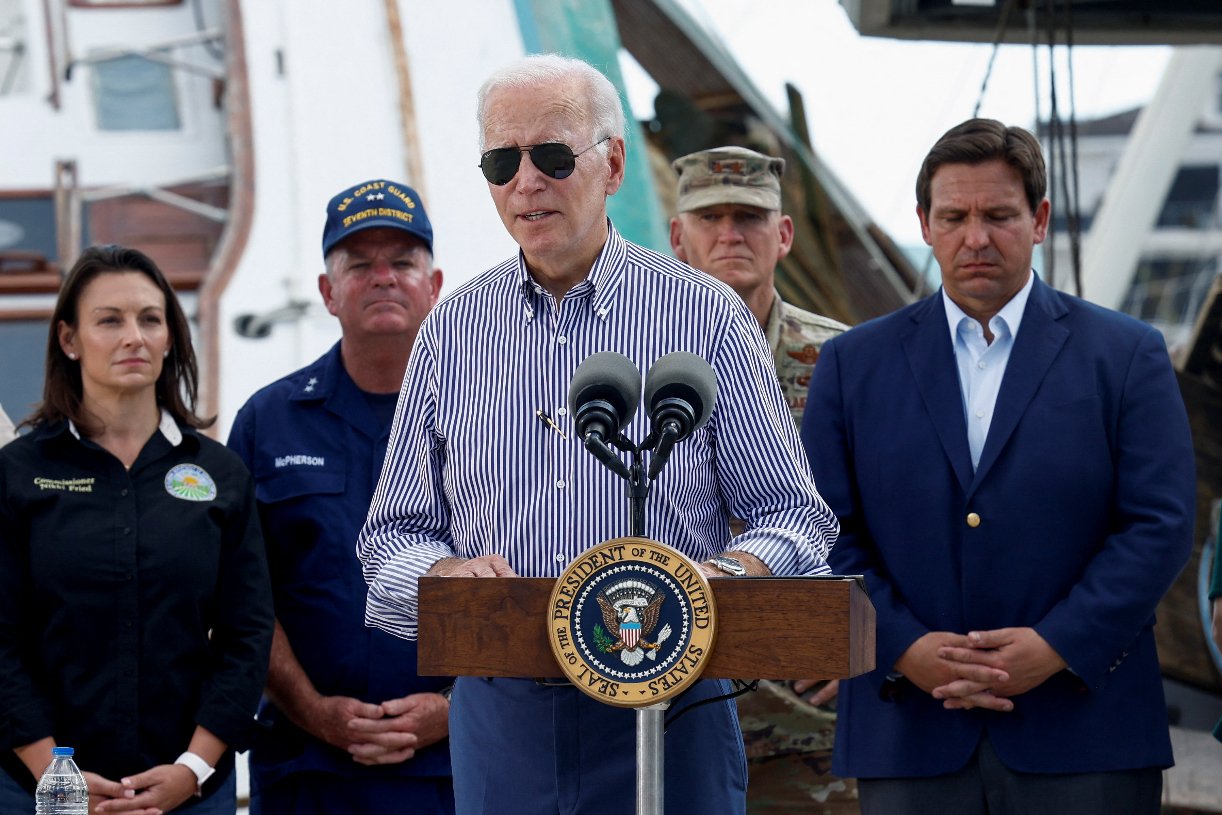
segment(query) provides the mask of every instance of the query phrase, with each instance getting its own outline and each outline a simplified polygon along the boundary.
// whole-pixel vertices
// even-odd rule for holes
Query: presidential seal
[[[549,643],[565,676],[586,694],[605,703],[628,708],[660,703],[680,693],[698,678],[712,649],[716,629],[713,599],[707,581],[695,563],[671,547],[642,537],[624,537],[598,544],[578,557],[559,578],[549,601]]]

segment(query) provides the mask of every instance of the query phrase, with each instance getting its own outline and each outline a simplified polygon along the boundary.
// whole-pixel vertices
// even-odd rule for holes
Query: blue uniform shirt
[[[452,682],[448,678],[416,676],[416,644],[364,626],[367,588],[353,550],[379,476],[389,435],[389,422],[379,422],[366,396],[346,374],[338,343],[320,359],[258,391],[238,413],[228,443],[245,461],[256,479],[256,496],[268,549],[276,614],[300,663],[320,694],[345,695],[376,703],[414,693],[436,691]],[[259,718],[273,725],[268,740],[252,752],[252,773],[263,775],[266,784],[290,772],[313,770],[358,777],[370,774],[449,775],[448,744],[443,741],[424,750],[405,763],[383,767],[359,766],[347,753],[319,742],[296,728],[265,699]]]

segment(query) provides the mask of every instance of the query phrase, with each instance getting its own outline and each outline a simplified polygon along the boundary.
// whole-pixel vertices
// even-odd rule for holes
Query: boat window
[[[0,0],[0,97],[29,91],[29,53],[27,41],[28,35],[21,0]]]
[[[1154,325],[1163,331],[1170,345],[1182,339],[1193,325],[1214,280],[1218,269],[1216,259],[1212,258],[1143,258],[1139,264],[1120,310]]]
[[[1215,215],[1219,189],[1219,166],[1215,164],[1180,167],[1170,189],[1157,222],[1157,227],[1180,227],[1194,229],[1208,229],[1217,226]]]
[[[50,311],[45,316],[11,319],[0,311],[0,345],[5,351],[0,357],[0,403],[14,423],[18,423],[32,412],[35,404],[41,401]]]
[[[0,194],[0,271],[13,271],[17,265],[27,266],[46,265],[55,263],[57,249],[56,222],[53,196],[48,192],[25,194]],[[18,263],[18,258],[28,258],[29,262]]]
[[[181,126],[172,68],[166,65],[135,54],[93,63],[94,97],[98,128],[102,130],[177,130]]]

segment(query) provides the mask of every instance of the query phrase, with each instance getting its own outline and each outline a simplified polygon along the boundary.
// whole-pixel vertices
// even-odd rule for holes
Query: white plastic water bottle
[[[35,794],[36,806],[35,815],[88,815],[89,803],[89,793],[87,783],[73,759],[74,750],[70,747],[54,747],[52,761],[39,780]]]

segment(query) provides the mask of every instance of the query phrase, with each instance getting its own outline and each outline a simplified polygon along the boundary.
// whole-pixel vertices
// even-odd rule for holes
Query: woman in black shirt
[[[51,323],[43,403],[28,421],[33,431],[0,450],[0,802],[34,806],[29,794],[56,745],[72,746],[91,789],[91,812],[234,813],[233,748],[245,749],[266,673],[273,621],[265,558],[249,473],[233,453],[197,431],[211,423],[195,416],[197,372],[187,320],[169,284],[153,262],[139,251],[110,246],[89,248],[74,265],[61,290]]]

